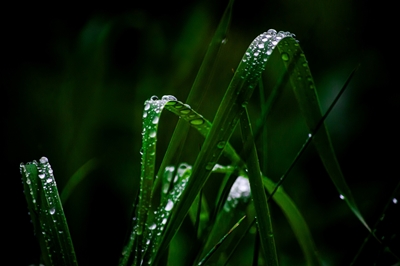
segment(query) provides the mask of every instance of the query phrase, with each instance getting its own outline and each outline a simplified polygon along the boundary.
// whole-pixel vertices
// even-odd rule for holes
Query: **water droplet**
[[[166,225],[165,224],[167,223],[167,219],[165,217],[162,221],[162,224]]]
[[[164,95],[163,97],[162,95],[162,100],[167,101],[177,101],[177,98],[175,96],[171,95]]]
[[[41,157],[43,158],[39,158],[41,159],[39,160],[41,164],[43,164],[48,163],[48,159],[45,157]]]
[[[50,179],[49,177],[46,181],[46,183],[51,183],[52,181],[51,177]]]
[[[226,141],[220,141],[219,143],[218,141],[217,148],[221,149],[225,147],[226,143]]]
[[[183,114],[188,114],[192,111],[189,109],[183,109],[185,110],[181,110],[180,113]]]
[[[156,224],[155,223],[150,226],[149,227],[150,230],[154,230],[156,228]]]
[[[214,162],[209,162],[208,164],[207,162],[206,169],[207,170],[212,170],[215,164]]]
[[[152,121],[153,124],[157,124],[159,121],[159,116],[155,116]]]
[[[281,54],[281,57],[283,61],[288,61],[289,59],[289,55],[288,54],[284,52],[284,53]]]
[[[149,135],[151,138],[152,138],[156,137],[156,131],[154,130],[152,130]]]
[[[28,177],[26,180],[26,184],[30,185],[31,183],[30,179]]]
[[[200,125],[204,123],[204,120],[200,118],[199,119],[195,119],[190,121],[191,124],[194,125]]]
[[[45,178],[45,174],[43,173],[41,173],[38,175],[40,179],[44,179]]]
[[[150,109],[150,105],[147,101],[144,108],[145,112],[146,111]]]
[[[54,215],[55,211],[55,208],[54,207],[49,210],[49,211],[51,215]]]
[[[155,101],[159,100],[158,99],[158,96],[154,95],[152,96],[151,96],[150,100]]]
[[[393,198],[392,201],[394,204],[397,204],[398,200],[395,198]]]
[[[148,114],[147,113],[145,110],[143,113],[143,118],[146,118]]]
[[[170,211],[173,207],[174,205],[173,201],[170,200],[169,199],[165,208],[166,211]]]
[[[258,48],[263,49],[264,47],[264,43],[260,43],[259,45],[258,43]]]
[[[312,136],[311,132],[310,134],[309,132],[308,137],[311,138]]]
[[[344,200],[345,198],[341,193],[339,197],[340,197],[340,199]]]

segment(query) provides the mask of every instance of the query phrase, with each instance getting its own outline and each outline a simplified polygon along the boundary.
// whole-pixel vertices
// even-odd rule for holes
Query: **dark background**
[[[15,6],[3,11],[2,54],[3,111],[6,117],[4,126],[5,158],[3,192],[3,257],[13,265],[38,264],[39,249],[30,223],[18,168],[20,163],[46,156],[52,165],[59,189],[63,188],[70,176],[82,165],[93,157],[99,158],[101,163],[80,185],[64,206],[80,265],[116,265],[127,233],[132,204],[140,177],[141,118],[143,102],[152,95],[172,94],[183,101],[187,95],[218,22],[227,3],[203,0],[189,3],[177,1],[158,3],[97,6]],[[306,55],[319,92],[322,107],[325,111],[352,70],[360,63],[359,70],[327,121],[343,171],[358,204],[368,223],[372,225],[378,219],[399,180],[397,169],[399,144],[397,124],[400,95],[396,78],[398,74],[394,6],[370,5],[360,1],[238,1],[235,5],[228,41],[219,59],[219,67],[213,78],[213,93],[204,115],[211,118],[215,99],[222,95],[231,76],[246,48],[257,35],[271,28],[295,33]],[[341,200],[311,147],[284,186],[300,208],[311,228],[325,265],[348,265],[368,234]],[[272,149],[270,176],[276,180],[300,146],[305,135],[295,130],[297,114],[284,112],[296,102],[289,100],[276,109],[271,123],[276,126]],[[277,222],[276,235],[281,263],[291,265],[300,257],[293,235],[286,232],[288,227]],[[371,245],[371,251],[362,253],[362,259],[371,262],[380,254],[378,246]],[[398,232],[398,227],[385,226],[387,238]],[[388,212],[386,218],[395,224],[400,220]],[[390,265],[390,260],[378,259],[378,265]],[[159,136],[159,143],[168,142],[168,136]],[[284,220],[276,210],[276,220]]]

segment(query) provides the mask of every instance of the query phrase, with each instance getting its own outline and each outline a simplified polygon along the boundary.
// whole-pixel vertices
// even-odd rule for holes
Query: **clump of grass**
[[[285,215],[303,252],[306,265],[322,264],[306,221],[298,208],[281,186],[291,168],[309,143],[313,142],[324,165],[338,192],[361,223],[374,236],[358,208],[346,183],[336,158],[324,120],[326,116],[321,113],[316,88],[306,58],[293,34],[271,30],[259,35],[250,45],[238,66],[212,122],[196,111],[204,96],[203,89],[213,68],[214,61],[227,33],[233,1],[231,1],[227,8],[209,48],[194,84],[186,101],[182,102],[172,95],[152,96],[144,104],[143,117],[141,174],[140,189],[136,201],[131,232],[120,259],[120,265],[168,265],[172,259],[169,255],[174,237],[184,223],[194,232],[191,238],[193,249],[184,249],[187,254],[182,254],[184,265],[227,264],[234,253],[240,251],[240,241],[252,231],[255,236],[253,264],[278,265],[278,251],[276,247],[273,226],[273,219],[269,210],[269,200],[274,200]],[[77,261],[60,199],[48,158],[42,157],[39,161],[21,165],[24,188],[35,231],[42,251],[42,261],[47,265],[76,265]],[[259,155],[267,153],[267,146],[257,147],[256,142],[264,132],[263,124],[285,83],[290,83],[309,132],[305,144],[277,185],[263,173]],[[261,98],[262,110],[260,122],[253,129],[247,108],[255,88],[262,88],[262,73],[271,56],[279,57],[286,70],[266,100]],[[156,170],[156,160],[158,128],[164,109],[180,117],[160,166]],[[192,165],[187,163],[181,155],[190,127],[194,128],[204,139]],[[203,190],[212,175],[222,175],[216,195],[211,198]],[[238,149],[229,142],[239,123],[242,142]],[[68,190],[61,198],[65,200],[84,174],[76,174],[67,186]],[[92,161],[81,168],[83,173],[96,162]],[[226,163],[221,163],[223,156]]]

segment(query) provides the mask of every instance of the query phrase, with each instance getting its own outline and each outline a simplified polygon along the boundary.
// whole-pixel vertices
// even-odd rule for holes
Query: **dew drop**
[[[150,109],[150,104],[148,103],[146,103],[144,109],[146,111]]]
[[[144,113],[143,111],[143,118],[146,118],[148,114],[147,114],[146,110]]]
[[[212,170],[215,164],[214,162],[209,162],[208,164],[207,162],[206,169],[207,170]]]
[[[153,124],[157,124],[159,121],[159,116],[155,116],[152,121]]]
[[[191,124],[194,125],[200,125],[204,123],[204,120],[199,118],[200,119],[195,119],[190,121]]]
[[[226,141],[220,141],[219,143],[218,141],[217,148],[221,149],[225,147],[226,143]]]
[[[159,98],[155,95],[151,96],[150,100],[155,101],[159,100],[157,99]]]
[[[180,113],[185,115],[190,113],[192,111],[189,109],[183,109],[185,110],[181,110]]]
[[[46,183],[51,183],[52,181],[51,177],[50,179],[49,177],[46,181]]]
[[[54,207],[50,209],[49,212],[52,216],[53,215],[55,214],[55,208]]]
[[[149,135],[151,138],[152,138],[156,137],[156,131],[154,130],[152,130]]]
[[[289,59],[289,55],[288,54],[284,52],[284,53],[281,54],[281,57],[283,61],[288,61]]]
[[[258,43],[258,48],[263,49],[264,47],[264,43],[260,43],[259,45]]]
[[[339,195],[340,199],[344,200],[346,198],[341,194]]]
[[[45,178],[45,174],[43,173],[42,173],[38,175],[40,179],[44,179]]]
[[[45,157],[42,157],[42,159],[41,157],[39,161],[41,161],[39,162],[43,164],[48,163],[48,159]]]
[[[393,198],[392,201],[394,204],[397,204],[398,200],[395,198]]]
[[[170,200],[169,199],[165,208],[166,211],[170,211],[173,207],[174,205],[173,201]]]
[[[154,230],[156,228],[156,224],[155,223],[150,226],[149,227],[150,230]]]
[[[26,184],[30,185],[31,183],[30,179],[28,177],[26,180]]]
[[[175,96],[171,95],[164,95],[163,97],[162,95],[162,100],[167,101],[177,101],[177,98]]]
[[[311,132],[310,134],[309,132],[308,137],[311,138],[312,136]]]

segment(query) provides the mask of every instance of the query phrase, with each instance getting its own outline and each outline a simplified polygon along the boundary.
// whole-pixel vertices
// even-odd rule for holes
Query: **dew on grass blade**
[[[396,204],[398,203],[398,200],[395,198],[393,198],[392,201],[395,205]]]
[[[44,157],[41,157],[43,158],[39,158],[41,159],[39,160],[41,164],[45,164],[48,163],[48,158]]]
[[[345,198],[345,196],[341,194],[339,195],[340,199],[344,200]]]
[[[49,213],[52,215],[56,214],[55,213],[55,208],[53,207],[54,208],[50,208]]]
[[[289,60],[289,55],[286,53],[282,53],[281,56],[282,60],[287,61]]]
[[[226,143],[226,141],[220,141],[219,143],[218,141],[217,148],[221,149],[225,147]]]
[[[204,123],[204,120],[202,119],[193,119],[195,120],[191,120],[190,123],[193,125],[200,125]]]
[[[250,199],[251,193],[249,180],[245,177],[239,176],[236,180],[232,186],[224,207],[224,210],[228,212],[235,208],[240,203],[245,203]]]
[[[165,209],[167,211],[173,210],[172,209],[174,205],[173,200],[172,202],[169,198],[166,206]]]

